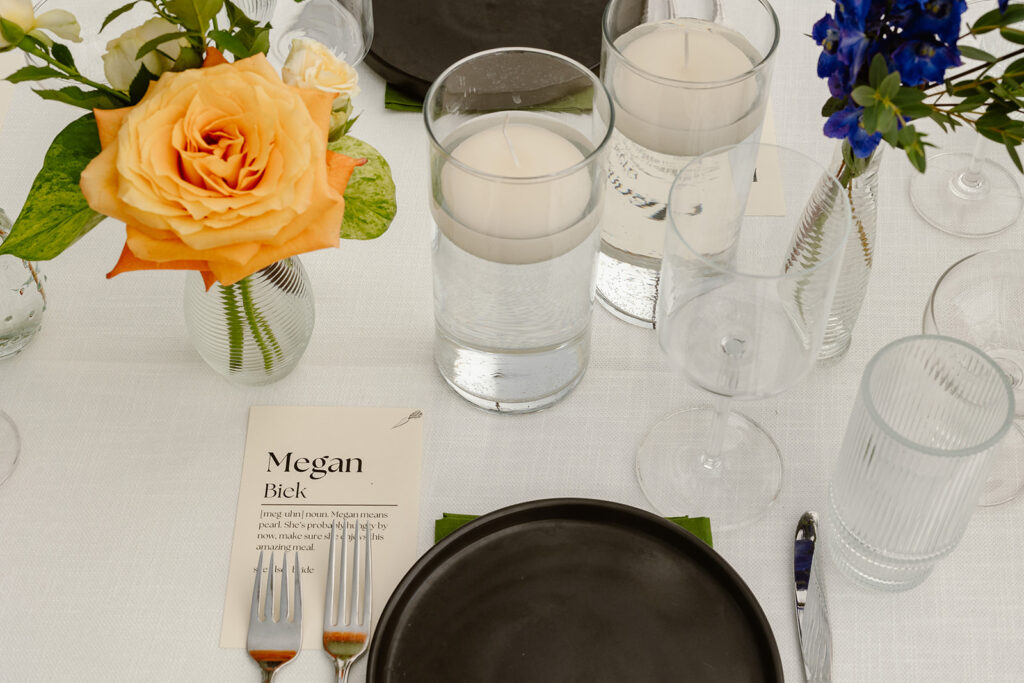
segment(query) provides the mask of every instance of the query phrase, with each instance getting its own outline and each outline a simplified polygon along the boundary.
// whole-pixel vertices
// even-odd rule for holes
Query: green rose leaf
[[[241,38],[231,33],[221,30],[209,31],[209,36],[221,51],[229,53],[240,59],[251,56],[247,47]]]
[[[185,28],[192,31],[203,32],[212,19],[220,12],[223,6],[223,0],[164,0],[164,9],[175,18]]]
[[[29,81],[42,80],[50,78],[61,78],[65,75],[61,72],[49,67],[37,66],[26,66],[17,70],[5,79],[12,83],[17,83]]]
[[[345,212],[340,234],[343,239],[373,239],[384,233],[390,225],[397,211],[395,187],[389,165],[380,153],[369,144],[351,136],[347,136],[328,145],[329,149],[353,158],[367,158],[367,163],[355,169],[344,194]]]
[[[129,11],[142,0],[133,0],[119,7],[108,14],[101,25],[100,31],[106,28],[110,23],[123,14]]]
[[[90,110],[97,109],[115,109],[125,106],[126,102],[119,100],[108,93],[97,90],[85,90],[76,86],[68,86],[55,90],[33,90],[38,95],[43,99],[57,101],[74,106]]]
[[[79,187],[80,176],[85,167],[101,150],[95,119],[91,113],[72,122],[55,137],[45,156],[42,168],[36,177],[24,206],[9,235],[0,246],[0,254],[12,254],[26,260],[46,260],[54,258],[103,220],[105,216],[94,211],[89,207]]]

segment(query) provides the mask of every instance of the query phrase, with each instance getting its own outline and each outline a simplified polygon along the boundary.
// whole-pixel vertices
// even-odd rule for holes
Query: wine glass
[[[277,64],[283,64],[287,57],[294,39],[304,37],[313,39],[327,46],[333,53],[353,67],[362,61],[369,49],[373,36],[372,0],[304,0],[300,3],[289,0],[279,2],[274,13],[274,38],[269,58]]]
[[[769,397],[793,385],[812,368],[820,348],[850,226],[850,205],[841,184],[817,162],[793,150],[768,145],[742,144],[715,150],[690,162],[680,173],[670,188],[667,229],[655,326],[662,350],[692,384],[717,396],[715,407],[687,408],[670,414],[654,425],[636,453],[636,470],[641,487],[653,507],[663,515],[697,514],[710,517],[718,530],[737,527],[757,519],[775,500],[781,487],[782,467],[779,450],[771,436],[752,419],[730,410],[730,400]],[[771,215],[744,215],[754,178],[732,170],[750,168],[745,159],[758,154],[758,187],[754,190],[770,193]]]
[[[1003,371],[1013,388],[1017,417],[1024,417],[1024,250],[1002,249],[975,253],[953,264],[938,280],[925,307],[922,326],[924,333],[955,337],[976,346],[990,356]],[[1016,422],[993,453],[990,473],[978,504],[985,506],[999,505],[1015,498],[1024,487],[1024,433]]]
[[[1014,174],[1005,165],[986,157],[986,147],[992,144],[979,133],[974,133],[974,144],[971,152],[945,152],[927,158],[926,173],[917,173],[911,178],[909,192],[912,205],[927,222],[941,231],[961,237],[987,237],[1006,230],[1016,222],[1024,205],[1024,197]],[[976,38],[980,48],[993,52],[1002,47],[1020,47],[1001,39],[998,31],[992,31]],[[968,4],[968,16],[991,9],[991,3],[986,0],[974,0]],[[997,75],[1000,71],[993,69],[990,74]]]

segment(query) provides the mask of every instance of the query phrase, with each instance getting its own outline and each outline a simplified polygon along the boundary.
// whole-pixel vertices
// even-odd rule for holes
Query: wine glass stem
[[[967,168],[951,180],[952,190],[957,196],[966,197],[977,196],[984,191],[985,178],[981,170],[981,165],[985,158],[983,147],[986,139],[978,133]]]
[[[708,444],[701,458],[701,463],[704,468],[710,470],[718,470],[721,466],[721,455],[722,449],[731,411],[731,400],[726,397],[719,396],[715,398],[714,411]]]

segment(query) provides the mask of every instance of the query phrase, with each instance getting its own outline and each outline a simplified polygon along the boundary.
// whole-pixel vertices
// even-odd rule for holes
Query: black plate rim
[[[367,660],[367,682],[372,683],[377,679],[375,673],[385,665],[381,655],[384,630],[389,627],[394,614],[404,607],[421,574],[429,571],[431,565],[442,563],[446,556],[472,544],[476,539],[487,535],[489,528],[522,517],[546,512],[553,513],[559,510],[600,511],[634,519],[639,523],[655,525],[665,532],[676,536],[694,552],[721,571],[724,579],[737,591],[737,598],[741,598],[753,622],[765,637],[767,649],[772,661],[776,681],[785,681],[781,658],[772,628],[758,600],[744,580],[719,553],[688,531],[668,520],[642,509],[610,501],[586,498],[550,498],[519,503],[495,510],[465,524],[434,545],[417,560],[401,579],[389,598],[374,629]],[[556,518],[555,514],[549,514],[547,518]]]

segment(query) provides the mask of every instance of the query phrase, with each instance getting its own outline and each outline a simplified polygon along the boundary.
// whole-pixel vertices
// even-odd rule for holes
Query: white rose
[[[328,48],[319,42],[308,38],[298,38],[293,40],[289,54],[281,71],[282,79],[289,85],[335,93],[341,98],[349,100],[359,94],[358,75],[355,69],[332,53]],[[343,107],[345,103],[336,101],[335,108]]]
[[[150,73],[158,76],[171,68],[178,57],[182,46],[187,45],[187,39],[173,40],[163,43],[139,60],[135,59],[138,51],[143,44],[159,36],[177,31],[178,27],[163,18],[156,17],[108,42],[103,57],[104,72],[108,82],[113,88],[127,91],[143,64]]]
[[[69,12],[65,10],[50,10],[36,17],[31,0],[0,0],[0,17],[18,26],[26,33],[30,33],[35,37],[48,44],[52,43],[51,39],[42,32],[48,31],[63,39],[75,42],[81,42],[80,26],[76,18]],[[0,49],[7,48],[13,45],[0,35]]]

